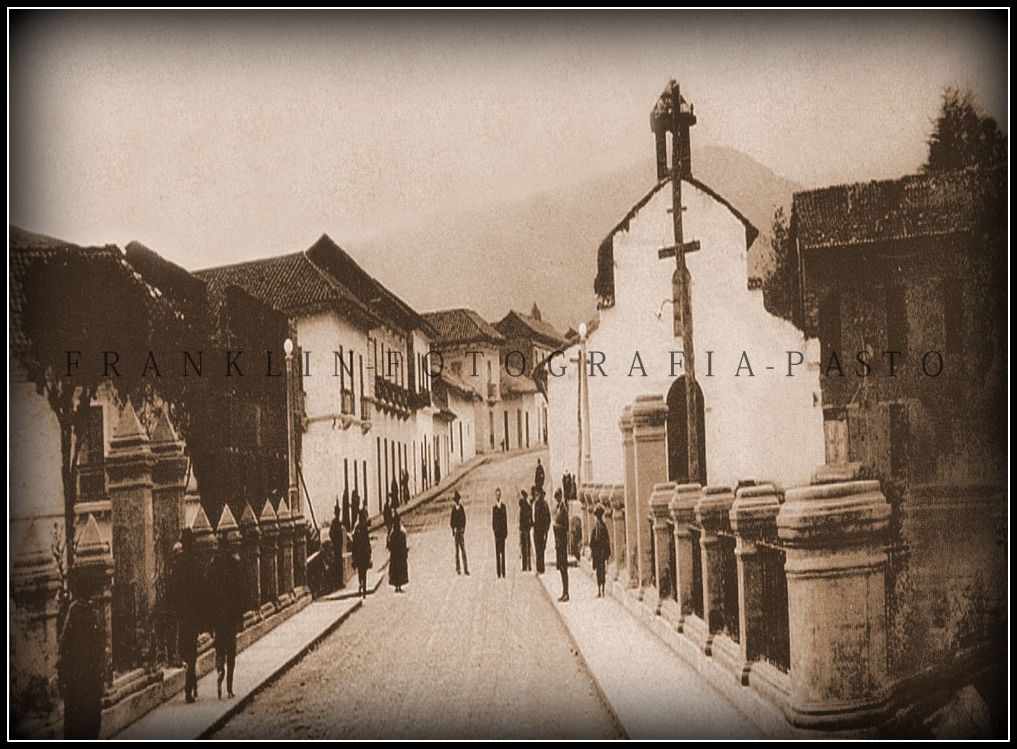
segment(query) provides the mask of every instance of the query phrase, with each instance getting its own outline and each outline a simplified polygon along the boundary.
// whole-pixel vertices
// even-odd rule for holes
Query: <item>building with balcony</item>
[[[434,330],[430,324],[368,273],[327,236],[322,236],[310,249],[292,254],[204,270],[196,273],[214,288],[236,285],[288,315],[301,385],[299,396],[303,437],[299,476],[318,524],[331,518],[335,504],[355,495],[371,514],[380,513],[395,481],[406,471],[411,493],[416,493],[433,480],[435,448],[431,379],[425,371]]]

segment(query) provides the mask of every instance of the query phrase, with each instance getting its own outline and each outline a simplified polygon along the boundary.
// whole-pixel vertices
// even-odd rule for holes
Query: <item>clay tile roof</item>
[[[793,214],[797,239],[802,249],[853,245],[923,236],[938,235],[974,229],[994,201],[1005,206],[1006,182],[1004,170],[965,169],[954,171],[906,176],[902,178],[836,186],[794,193]]]
[[[237,286],[275,308],[291,314],[314,311],[337,305],[362,309],[355,296],[338,281],[322,271],[302,252],[197,271],[195,275],[207,282],[211,294],[222,295],[228,286]]]
[[[479,314],[472,310],[462,308],[424,313],[423,317],[431,324],[438,333],[437,342],[446,345],[475,341],[488,342],[496,345],[505,341],[504,337],[492,326],[483,319]]]
[[[495,326],[501,333],[506,334],[506,323],[514,316],[521,323],[530,330],[534,337],[541,339],[549,345],[562,346],[567,344],[566,339],[548,322],[517,311],[512,310]]]

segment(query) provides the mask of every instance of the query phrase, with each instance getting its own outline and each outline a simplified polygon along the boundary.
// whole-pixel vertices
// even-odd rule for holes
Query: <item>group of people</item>
[[[553,517],[543,488],[545,477],[544,468],[538,459],[530,495],[524,490],[520,491],[518,524],[522,570],[529,571],[533,570],[532,557],[536,556],[536,574],[543,574],[545,570],[545,556],[548,534],[553,526],[556,554],[556,566],[560,573],[562,582],[562,591],[559,602],[569,601],[568,574],[568,552],[569,522],[568,509],[561,488],[555,491],[556,506]],[[495,543],[497,578],[505,578],[505,545],[508,534],[508,514],[500,488],[495,488],[495,503],[492,509],[492,527]],[[455,548],[456,573],[469,575],[465,544],[466,513],[461,503],[461,495],[456,491],[453,496],[453,505],[450,522]],[[533,550],[536,554],[531,554],[531,532]]]

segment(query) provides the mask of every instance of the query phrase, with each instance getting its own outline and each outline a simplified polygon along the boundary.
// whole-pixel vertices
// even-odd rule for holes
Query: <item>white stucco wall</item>
[[[740,479],[770,479],[785,485],[805,484],[824,458],[817,341],[809,341],[789,323],[769,315],[763,307],[762,290],[747,290],[745,227],[728,208],[689,183],[683,183],[685,241],[700,240],[701,250],[686,256],[691,277],[696,376],[704,394],[708,483],[733,485]],[[674,259],[658,260],[657,250],[673,243],[670,186],[660,190],[631,222],[628,231],[620,231],[614,237],[615,306],[600,313],[600,325],[589,335],[588,350],[605,354],[604,373],[589,377],[593,475],[583,480],[618,483],[625,479],[618,421],[623,408],[641,394],[658,394],[665,398],[672,383],[670,351],[683,351],[682,339],[673,337],[672,278]],[[555,471],[574,470],[577,455],[576,376],[571,370],[567,377],[549,378],[552,396],[551,420],[552,466]],[[788,378],[788,351],[801,351],[805,362]],[[746,367],[736,376],[743,350],[751,366],[752,378]],[[637,368],[628,376],[638,351],[647,376]],[[712,350],[712,377],[707,366],[707,352]],[[577,356],[576,346],[567,355]],[[678,365],[675,378],[684,372]]]

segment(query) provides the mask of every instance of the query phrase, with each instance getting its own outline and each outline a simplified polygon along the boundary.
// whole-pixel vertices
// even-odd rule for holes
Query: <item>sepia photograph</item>
[[[660,11],[148,11],[8,9],[8,740],[1000,740],[1009,739],[1009,307],[1009,11]]]

